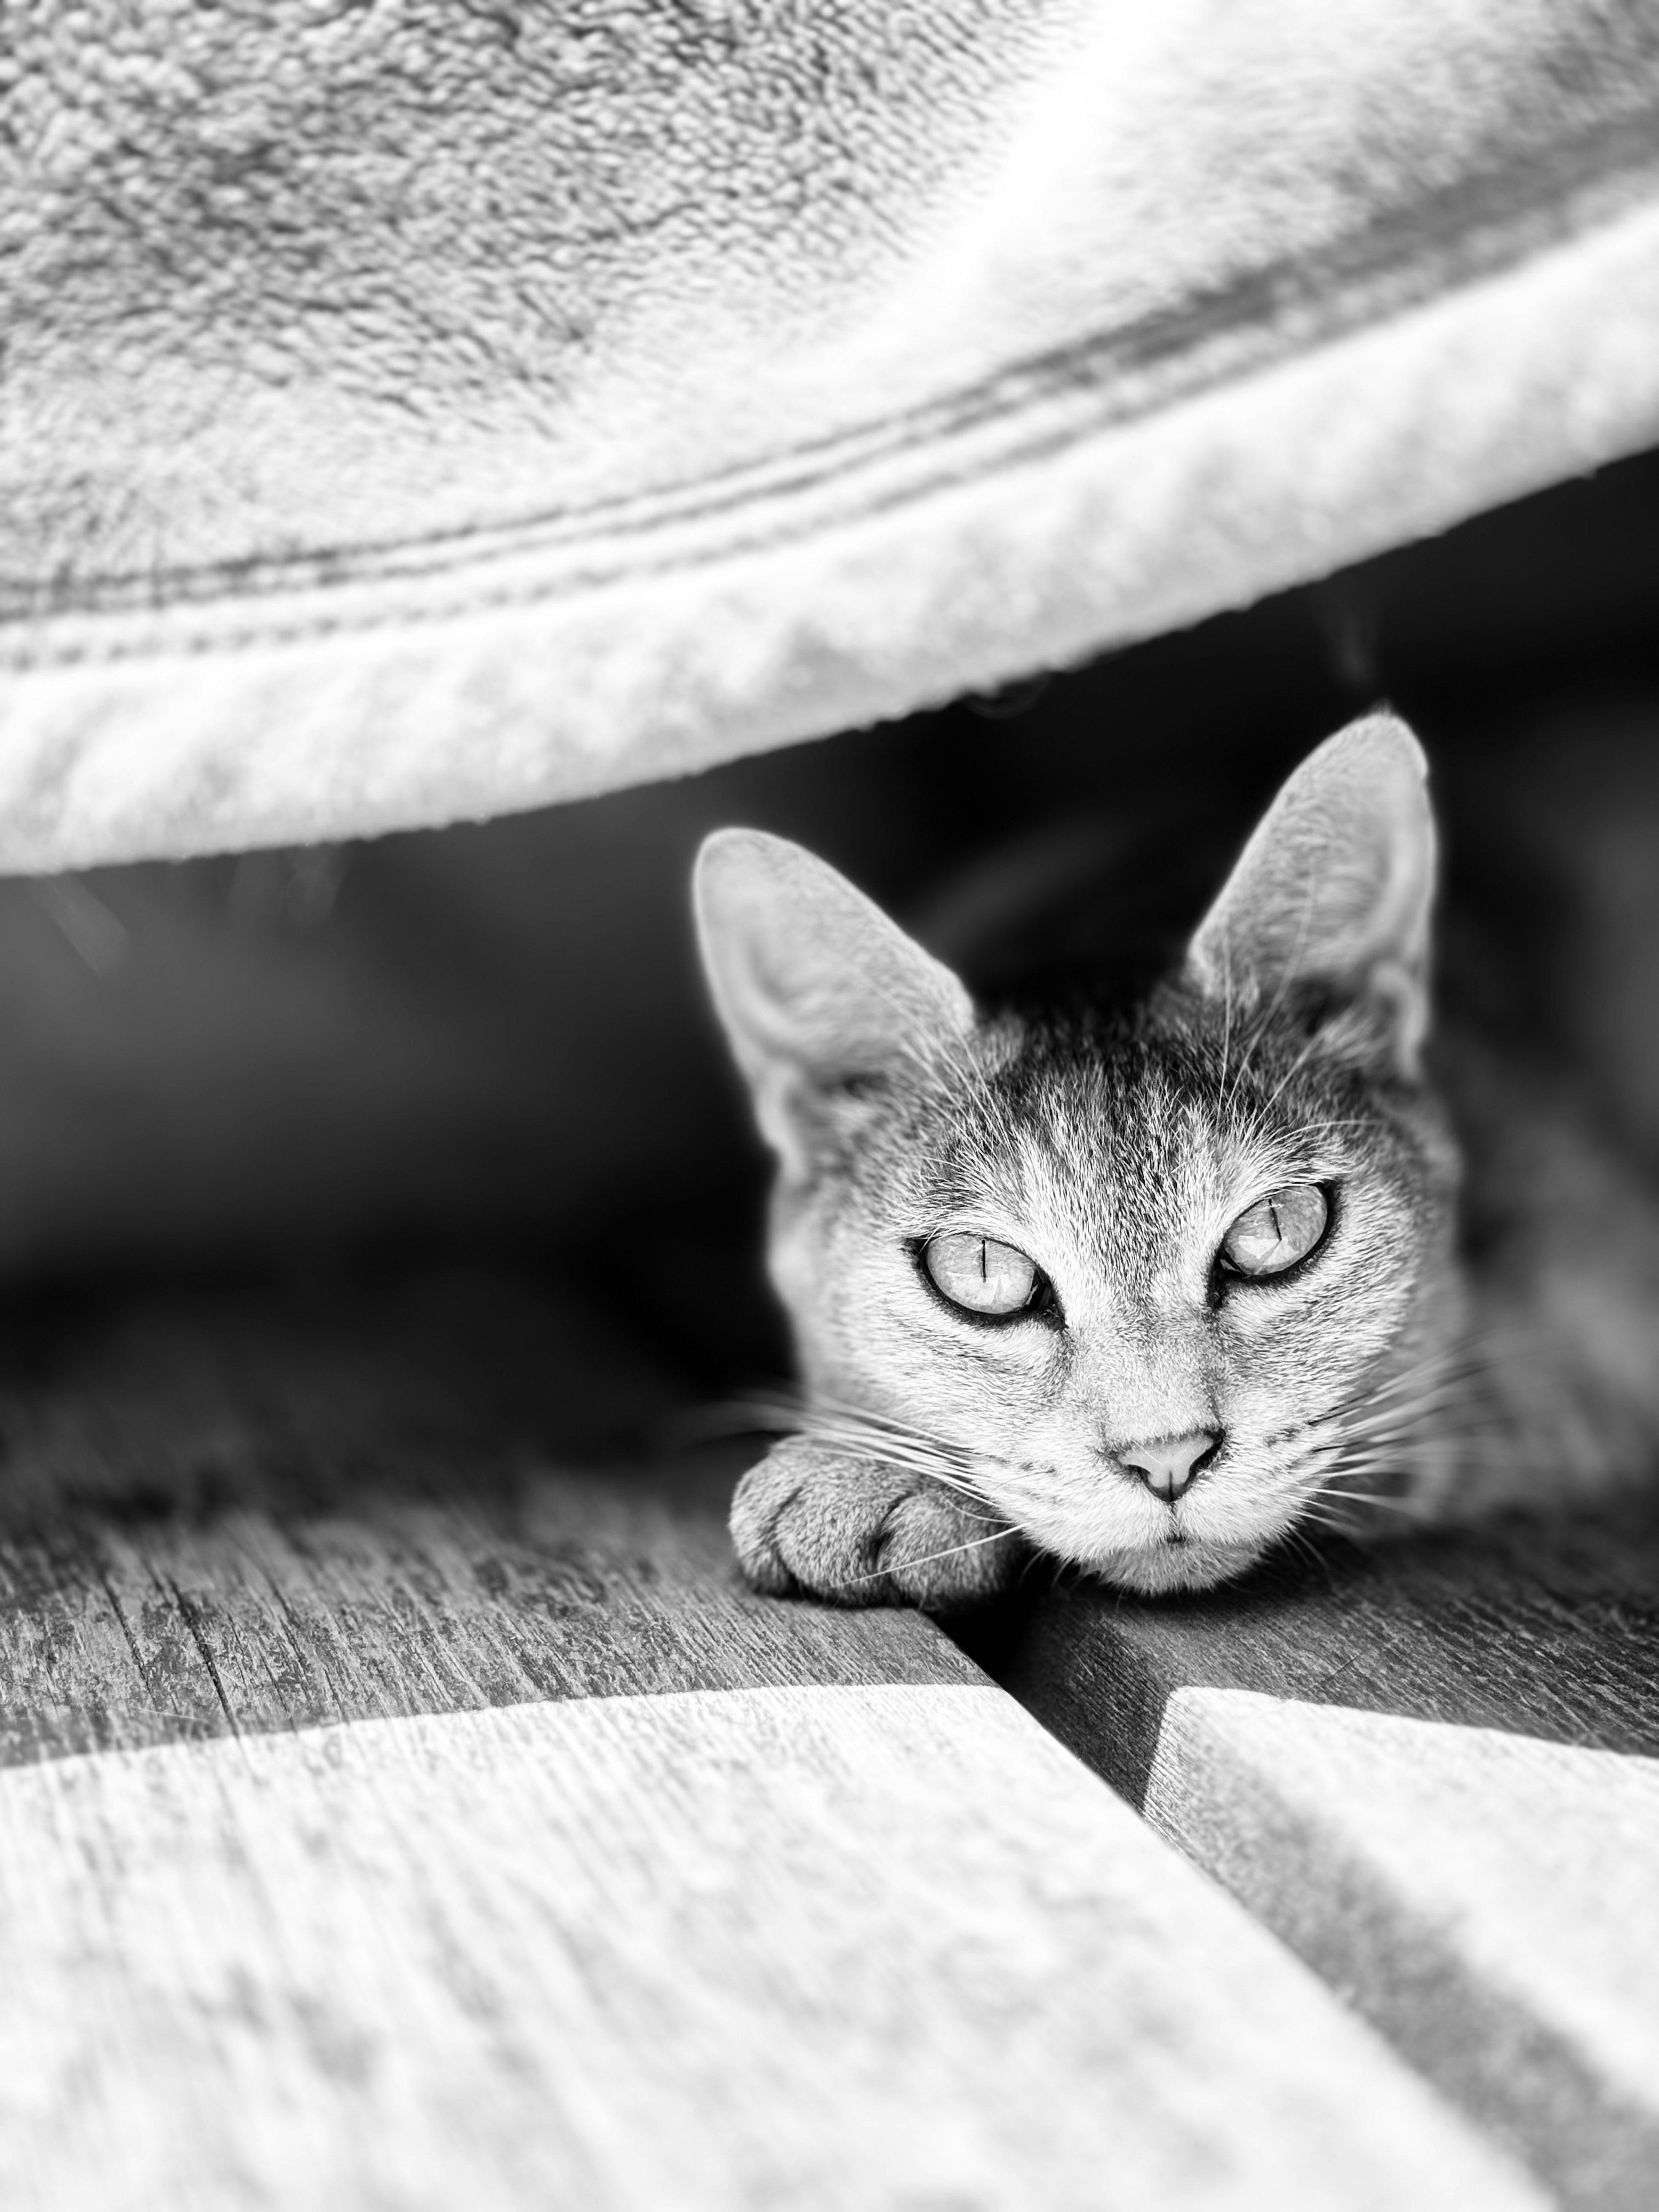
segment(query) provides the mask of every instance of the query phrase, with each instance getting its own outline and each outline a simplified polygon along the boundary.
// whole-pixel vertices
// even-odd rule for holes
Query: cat
[[[978,1009],[961,981],[826,863],[783,838],[738,828],[715,832],[699,853],[694,895],[707,980],[776,1167],[769,1260],[796,1343],[803,1398],[793,1428],[738,1486],[731,1525],[742,1569],[762,1592],[946,1611],[994,1595],[1036,1551],[1144,1595],[1202,1589],[1239,1575],[1300,1527],[1443,1520],[1593,1493],[1650,1472],[1659,1449],[1659,1232],[1651,1189],[1601,1146],[1562,1088],[1449,1023],[1431,1036],[1429,962],[1437,859],[1425,754],[1403,721],[1379,712],[1331,737],[1289,777],[1170,973],[1142,992]]]

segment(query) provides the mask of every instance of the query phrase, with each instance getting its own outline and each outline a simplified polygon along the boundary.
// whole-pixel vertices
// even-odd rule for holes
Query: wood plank
[[[1659,2063],[1643,2073],[1637,2054],[1659,2055],[1659,1504],[1638,1499],[1596,1520],[1526,1523],[1281,1561],[1232,1589],[1160,1605],[1078,1584],[1050,1591],[975,1645],[1004,1684],[1321,1972],[1443,2088],[1517,2150],[1570,2204],[1647,2206],[1659,2157]]]
[[[1517,2149],[1567,2203],[1607,2212],[1647,2212],[1659,2166],[1659,1760],[1478,1729],[1268,1698],[1249,1692],[1180,1690],[1170,1698],[1146,1794],[1147,1818],[1224,1883],[1398,2045],[1413,2063]]]
[[[1279,1944],[1106,1790],[922,1617],[760,1601],[738,1586],[723,1524],[733,1462],[592,1464],[619,1400],[650,1415],[672,1389],[556,1296],[477,1284],[427,1292],[145,1301],[13,1332],[0,1403],[12,1456],[0,1556],[0,2202],[62,2211],[327,2205],[331,2212],[536,2207],[1121,2207],[1538,2206],[1538,2192]]]
[[[1,2194],[9,2205],[46,2208],[507,2208],[988,2207],[1261,2208],[1533,2207],[1545,2201],[1280,1948],[994,1689],[932,1686],[735,1691],[520,1705],[40,1762],[0,1773]]]
[[[0,1763],[222,1734],[569,1698],[798,1682],[969,1681],[978,1671],[920,1615],[893,1611],[860,1615],[805,1606],[781,1609],[739,1586],[724,1526],[730,1463],[688,1470],[527,1474],[511,1496],[478,1504],[363,1500],[353,1512],[295,1519],[243,1509],[196,1525],[47,1525],[0,1542]]]

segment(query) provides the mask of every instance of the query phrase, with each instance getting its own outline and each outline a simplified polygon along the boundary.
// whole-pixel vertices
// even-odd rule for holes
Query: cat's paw
[[[1007,1584],[1024,1556],[1017,1536],[975,1501],[957,1496],[930,1479],[883,1463],[831,1452],[805,1437],[781,1441],[741,1480],[733,1499],[730,1527],[743,1571],[757,1589],[771,1595],[806,1594],[842,1605],[910,1604],[932,1611],[951,1610],[981,1601]]]

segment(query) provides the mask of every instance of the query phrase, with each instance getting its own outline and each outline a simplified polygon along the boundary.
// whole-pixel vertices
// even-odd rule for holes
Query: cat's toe
[[[939,1611],[977,1601],[1000,1589],[1013,1569],[1016,1540],[927,1480],[880,1463],[829,1453],[805,1438],[788,1438],[741,1480],[733,1500],[730,1524],[738,1556],[750,1584],[765,1595],[805,1593],[846,1606],[907,1603]]]
[[[729,1516],[730,1530],[740,1566],[750,1585],[764,1595],[783,1596],[793,1594],[801,1587],[787,1562],[780,1536],[781,1523],[794,1512],[811,1471],[779,1445],[740,1479],[733,1497]]]
[[[851,1606],[899,1601],[876,1559],[879,1534],[897,1493],[890,1469],[826,1451],[804,1438],[783,1439],[741,1480],[733,1498],[730,1527],[740,1564],[752,1585],[765,1595],[808,1594]]]

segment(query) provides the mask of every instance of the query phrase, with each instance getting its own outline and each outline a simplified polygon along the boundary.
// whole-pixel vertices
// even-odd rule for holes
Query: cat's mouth
[[[1095,1571],[1113,1585],[1154,1596],[1210,1589],[1245,1573],[1261,1557],[1267,1541],[1210,1541],[1173,1528],[1161,1540],[1146,1547],[1109,1553],[1097,1563]]]

